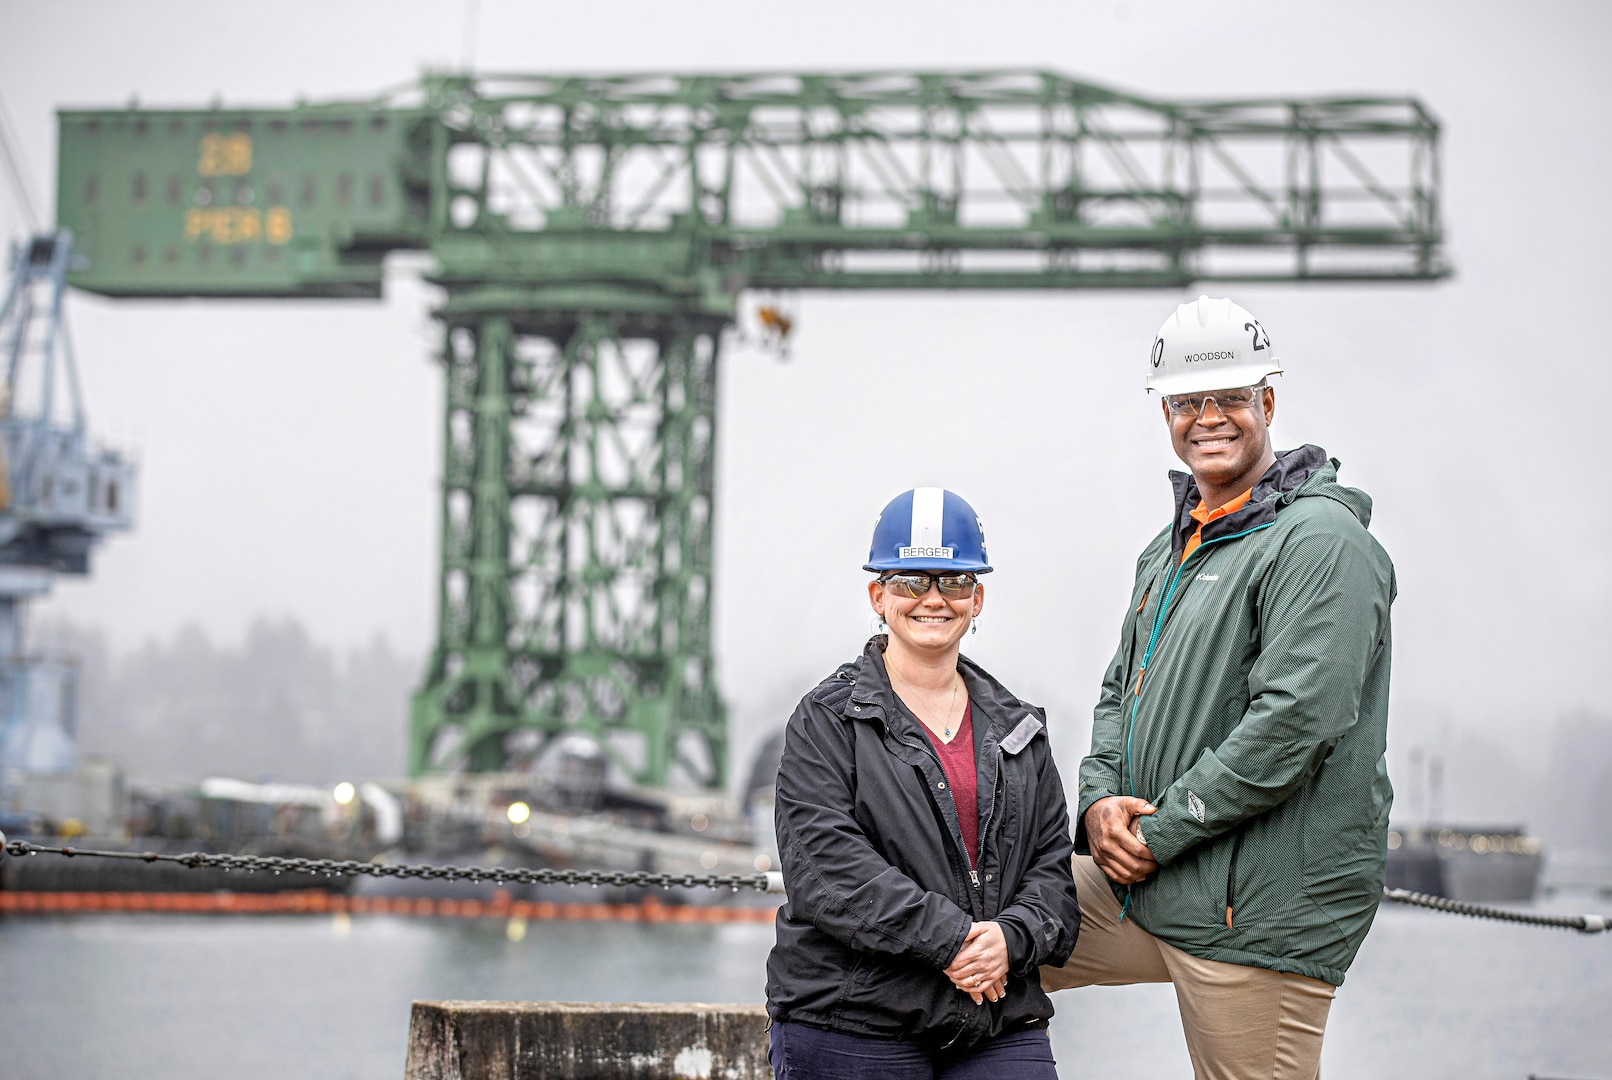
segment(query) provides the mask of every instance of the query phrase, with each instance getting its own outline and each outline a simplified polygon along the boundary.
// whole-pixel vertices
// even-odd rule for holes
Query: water
[[[397,1080],[402,1076],[410,1002],[415,999],[478,999],[760,1002],[770,926],[432,920],[374,916],[299,917],[84,915],[0,919],[0,1077],[4,1080],[128,1078]],[[1530,1075],[1612,1080],[1612,934],[1584,936],[1391,907],[1383,911],[1333,1008],[1322,1066],[1328,1080],[1411,1078],[1522,1080]],[[1062,1076],[1146,1080],[1191,1076],[1171,990],[1163,985],[1061,991],[1052,1034]],[[1586,897],[1556,900],[1551,910],[1603,911],[1612,904]]]

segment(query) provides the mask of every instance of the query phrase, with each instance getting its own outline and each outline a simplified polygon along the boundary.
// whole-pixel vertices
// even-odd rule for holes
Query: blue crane
[[[74,725],[76,666],[69,660],[30,654],[24,641],[27,604],[48,594],[57,574],[87,575],[93,550],[107,534],[132,527],[136,466],[117,451],[92,445],[87,428],[83,399],[63,311],[66,276],[75,259],[70,231],[39,234],[10,248],[10,278],[0,308],[0,359],[6,365],[0,395],[0,786],[19,773],[64,772],[75,765]]]

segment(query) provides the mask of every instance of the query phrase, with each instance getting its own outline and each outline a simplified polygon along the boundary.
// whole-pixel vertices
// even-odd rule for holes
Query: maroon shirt
[[[948,782],[956,809],[960,829],[971,867],[977,866],[979,854],[979,817],[977,799],[977,767],[972,726],[972,701],[966,703],[959,725],[950,742],[946,742],[926,725],[920,724],[936,751]]]

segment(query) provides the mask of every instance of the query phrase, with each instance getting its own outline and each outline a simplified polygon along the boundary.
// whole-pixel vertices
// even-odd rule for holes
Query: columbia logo
[[[1219,574],[1198,574],[1195,580],[1204,581],[1215,581],[1219,580]]]

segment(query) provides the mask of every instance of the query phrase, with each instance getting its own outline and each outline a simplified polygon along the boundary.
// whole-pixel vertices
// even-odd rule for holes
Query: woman
[[[959,653],[959,644],[984,606],[980,575],[990,572],[981,523],[968,503],[950,491],[920,487],[891,501],[874,527],[868,596],[882,627],[858,660],[843,666],[803,699],[789,721],[777,787],[776,825],[788,900],[777,917],[777,941],[767,964],[771,1060],[779,1080],[1015,1077],[1056,1080],[1046,1025],[1054,1009],[1039,983],[1038,965],[1063,963],[1074,947],[1080,918],[1071,868],[1072,846],[1063,789],[1049,750],[1041,709],[1027,705]]]

